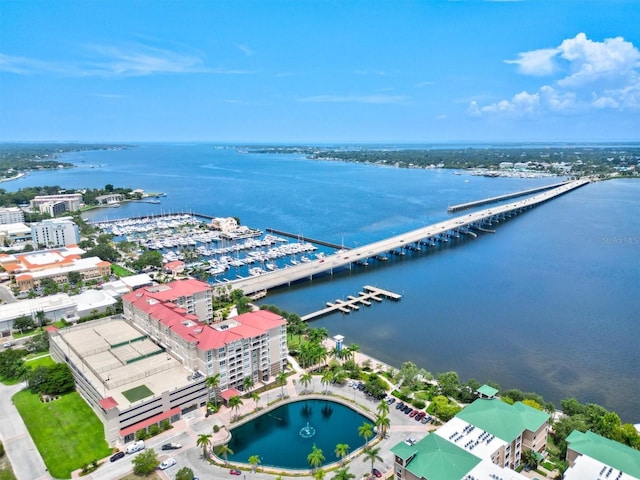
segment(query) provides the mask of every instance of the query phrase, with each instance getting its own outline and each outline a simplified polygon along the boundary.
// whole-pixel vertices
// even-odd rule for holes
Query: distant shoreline
[[[12,177],[5,178],[1,178],[0,181],[1,182],[6,182],[16,180],[25,176],[26,174],[22,172]]]

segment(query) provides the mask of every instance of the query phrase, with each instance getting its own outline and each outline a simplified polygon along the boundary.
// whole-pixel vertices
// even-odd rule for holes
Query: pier
[[[339,250],[339,249],[343,249],[348,250],[348,248],[334,243],[312,238],[294,234],[287,232],[271,228],[266,228],[266,232],[291,238],[297,239],[302,242],[308,242],[319,245],[325,246]]]
[[[347,315],[352,311],[360,309],[360,305],[369,306],[371,305],[370,299],[380,303],[384,297],[396,301],[401,299],[402,295],[386,290],[377,287],[366,285],[360,293],[356,296],[349,295],[346,300],[337,299],[333,302],[326,302],[326,308],[310,313],[301,317],[302,321],[308,321],[338,311]]]
[[[451,206],[449,206],[447,210],[449,213],[453,213],[464,210],[476,207],[477,206],[481,206],[523,196],[557,188],[570,182],[562,182],[554,184],[525,190],[498,196],[465,203]]]
[[[414,251],[416,249],[431,248],[437,244],[461,237],[460,233],[472,229],[478,231],[486,230],[488,226],[505,220],[590,183],[589,180],[576,180],[512,203],[496,206],[464,215],[456,216],[444,221],[347,250],[340,250],[330,255],[308,262],[248,278],[235,280],[228,282],[232,289],[241,289],[246,296],[262,290],[267,290],[301,281],[310,280],[320,275],[333,274],[334,270],[349,268],[360,265],[368,265],[377,258],[386,258],[394,250]],[[471,234],[463,236],[472,238]]]

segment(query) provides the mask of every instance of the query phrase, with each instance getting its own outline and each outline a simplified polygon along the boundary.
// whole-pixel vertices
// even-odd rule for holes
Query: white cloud
[[[408,100],[406,96],[394,95],[375,94],[371,95],[353,95],[349,96],[331,95],[320,95],[301,98],[297,101],[305,103],[353,103],[376,104],[405,104]]]
[[[158,74],[175,74],[196,73],[219,74],[246,74],[251,72],[241,70],[206,67],[202,54],[192,52],[176,51],[137,44],[126,46],[90,45],[85,48],[91,55],[91,61],[63,62],[44,61],[22,57],[17,57],[0,54],[0,71],[4,71],[17,74],[51,73],[74,77],[81,76],[144,76]]]
[[[519,73],[535,76],[561,74],[553,83],[540,86],[537,92],[530,93],[525,91],[515,95],[510,99],[505,99],[482,106],[474,100],[469,105],[467,113],[472,116],[480,116],[486,114],[520,116],[529,116],[550,113],[570,113],[585,112],[591,109],[640,110],[640,51],[631,43],[620,37],[610,38],[600,42],[591,40],[583,33],[579,33],[574,38],[563,40],[558,47],[519,53],[517,60],[507,60],[506,63],[517,65]]]
[[[593,82],[603,78],[609,79],[626,77],[640,67],[640,51],[631,43],[626,41],[621,37],[606,39],[602,42],[595,42],[588,39],[584,33],[579,33],[575,38],[564,40],[558,49],[562,58],[570,63],[570,69],[572,73],[568,76],[558,81],[559,85],[574,86]]]
[[[527,52],[519,53],[517,60],[506,60],[505,63],[518,65],[519,72],[526,75],[542,76],[552,74],[555,69],[553,58],[558,54],[558,49],[541,49]]]

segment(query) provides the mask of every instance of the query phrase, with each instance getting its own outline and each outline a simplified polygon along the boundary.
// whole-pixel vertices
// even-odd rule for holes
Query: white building
[[[0,224],[11,224],[20,223],[24,222],[24,212],[20,208],[16,207],[7,207],[5,208],[0,208]]]
[[[51,213],[52,208],[55,212],[59,212],[59,210],[52,207],[59,204],[63,204],[63,211],[76,211],[80,209],[82,202],[82,194],[76,194],[43,195],[37,196],[30,202],[31,209],[37,211],[44,213]]]
[[[65,218],[49,219],[40,222],[31,224],[31,235],[34,242],[39,245],[44,245],[48,248],[77,244],[80,239],[78,226],[74,223],[70,217],[63,217]]]

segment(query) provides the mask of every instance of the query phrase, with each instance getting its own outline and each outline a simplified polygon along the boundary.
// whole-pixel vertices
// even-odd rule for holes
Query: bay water
[[[337,313],[312,322],[311,326],[327,328],[330,335],[343,334],[347,344],[356,343],[363,352],[397,367],[407,360],[434,373],[455,370],[463,380],[497,381],[502,387],[533,391],[558,404],[561,399],[572,396],[583,402],[596,402],[618,413],[625,422],[640,422],[640,181],[619,179],[591,184],[495,226],[496,234],[484,234],[423,253],[413,253],[345,271],[271,292],[264,301],[301,315],[323,308],[325,302],[357,294],[364,285],[374,285],[404,295],[399,302],[385,301],[346,315]],[[446,206],[557,182],[558,178],[488,178],[442,169],[405,169],[352,163],[308,160],[303,155],[238,153],[234,148],[209,144],[144,144],[127,150],[77,152],[61,155],[61,160],[75,163],[74,169],[40,172],[1,185],[8,191],[35,185],[58,185],[64,188],[102,187],[106,184],[168,194],[157,205],[132,201],[117,208],[98,209],[83,216],[98,220],[183,211],[225,217],[238,216],[243,224],[263,230],[268,227],[353,247],[450,218]]]

